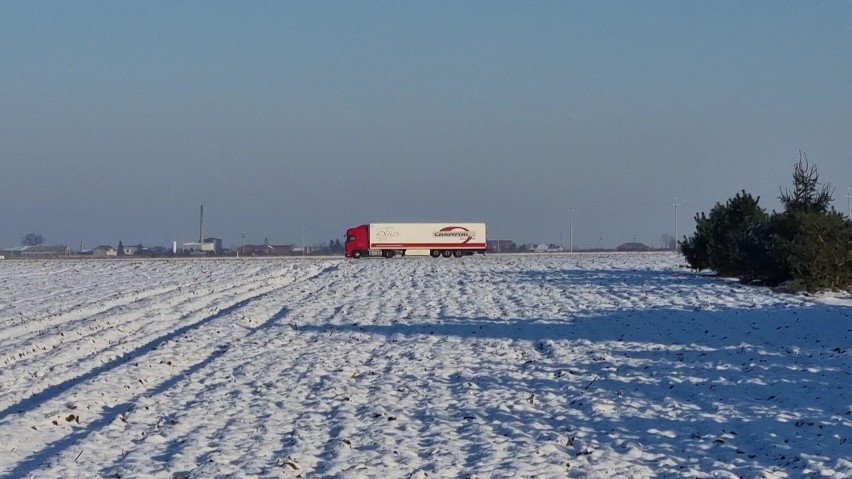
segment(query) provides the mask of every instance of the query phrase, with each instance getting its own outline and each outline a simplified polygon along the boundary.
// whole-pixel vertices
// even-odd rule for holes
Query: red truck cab
[[[345,250],[345,257],[356,258],[356,259],[369,254],[369,225],[361,225],[359,226],[348,229],[346,233]]]

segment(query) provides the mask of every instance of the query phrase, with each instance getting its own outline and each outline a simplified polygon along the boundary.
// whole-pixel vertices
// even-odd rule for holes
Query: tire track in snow
[[[16,328],[11,328],[9,335],[4,338],[0,355],[5,355],[9,366],[19,359],[36,359],[32,357],[60,344],[65,344],[69,347],[73,346],[72,341],[87,339],[93,334],[108,327],[97,323],[102,319],[107,323],[111,320],[116,323],[132,322],[139,310],[150,306],[158,310],[168,310],[173,309],[182,302],[192,303],[198,299],[198,291],[202,288],[208,289],[209,285],[195,285],[179,284],[140,292],[120,293],[113,299],[80,309],[76,309],[50,316],[31,325],[29,321],[18,325],[17,329],[23,328],[22,334],[16,335]],[[247,277],[232,281],[223,286],[214,287],[201,297],[259,282],[255,276],[260,270],[248,271]],[[91,306],[96,308],[92,314],[88,313]],[[27,354],[20,352],[24,347]],[[89,331],[84,333],[76,330]]]
[[[313,305],[318,292],[325,291],[332,295],[343,294],[335,285],[338,277],[347,275],[351,267],[331,275],[321,274],[309,281],[303,281],[287,289],[288,296],[285,301],[269,295],[247,308],[246,313],[253,308],[263,311],[266,304],[284,303],[285,307],[259,327],[237,326],[248,334],[238,340],[231,341],[232,349],[244,352],[239,358],[226,353],[202,371],[198,371],[181,383],[185,387],[176,387],[148,399],[151,410],[145,410],[144,415],[148,418],[168,416],[170,411],[179,411],[173,416],[177,423],[158,432],[160,442],[142,441],[145,445],[102,471],[105,475],[118,473],[142,461],[143,457],[163,457],[171,461],[169,470],[177,471],[194,468],[193,477],[205,477],[235,470],[230,459],[233,454],[245,454],[246,448],[259,444],[265,445],[251,454],[252,459],[240,465],[242,471],[267,471],[280,468],[272,457],[277,449],[269,447],[282,441],[282,435],[292,420],[278,405],[282,401],[271,401],[269,395],[290,396],[294,394],[307,398],[312,388],[300,388],[297,384],[310,384],[321,363],[303,361],[303,351],[310,351],[316,338],[303,338],[289,325],[276,324],[286,316],[292,325],[292,314],[303,305]],[[192,418],[188,419],[180,411],[191,411],[204,404],[221,404],[219,393],[236,394],[226,409],[208,409],[205,413],[215,420],[192,429],[192,436],[185,436],[181,424],[197,424]],[[187,448],[217,451],[202,457],[185,457],[179,452]],[[274,379],[286,374],[289,379],[295,375],[303,378],[279,386]],[[265,352],[271,346],[288,354],[271,357]],[[143,420],[130,416],[128,423],[136,423]],[[257,431],[247,435],[246,430]],[[253,472],[263,476],[267,473]],[[222,421],[228,421],[223,428]]]
[[[275,378],[284,373],[299,372],[306,377],[315,371],[307,367],[302,369],[272,357],[264,352],[271,345],[293,350],[297,336],[291,326],[278,323],[288,317],[294,304],[310,302],[317,292],[333,287],[335,280],[327,276],[337,268],[332,267],[258,299],[248,310],[254,308],[264,312],[265,303],[285,303],[284,307],[257,327],[236,326],[244,333],[241,337],[233,338],[234,328],[229,332],[229,348],[240,352],[238,358],[226,351],[214,361],[184,377],[180,384],[145,398],[150,406],[141,418],[132,415],[128,420],[136,429],[147,428],[146,438],[163,437],[158,443],[145,438],[127,457],[123,457],[102,470],[104,474],[120,474],[130,466],[153,456],[165,458],[170,470],[196,469],[192,477],[209,477],[213,470],[231,469],[229,458],[245,454],[247,448],[259,445],[264,447],[253,450],[254,463],[244,464],[241,470],[250,470],[257,474],[276,467],[271,446],[278,443],[288,423],[281,420],[280,401],[271,402],[269,396],[279,390]],[[182,428],[181,423],[198,424],[191,418],[185,420],[184,411],[191,411],[206,404],[223,404],[216,399],[223,392],[234,397],[225,409],[206,409],[205,414],[217,420],[203,423],[191,429]],[[199,457],[182,455],[181,450],[198,448],[215,452]],[[151,425],[151,420],[158,417],[171,417],[176,424],[163,427]],[[289,293],[286,300],[278,299],[278,293]],[[293,383],[287,383],[288,394]],[[303,344],[300,349],[306,349],[309,345]],[[248,380],[247,384],[237,381]]]
[[[36,393],[27,398],[0,411],[0,423],[3,427],[2,431],[4,436],[14,437],[19,433],[14,426],[15,420],[27,414],[35,414],[44,407],[59,411],[65,408],[55,403],[62,398],[71,398],[73,404],[73,397],[86,396],[84,390],[91,384],[104,379],[104,374],[121,370],[133,361],[142,362],[143,358],[152,354],[158,356],[162,352],[154,352],[160,347],[173,342],[181,337],[209,326],[217,320],[229,317],[234,313],[248,306],[255,301],[275,292],[286,289],[290,285],[305,279],[296,277],[291,280],[269,286],[260,286],[238,296],[238,300],[212,314],[177,328],[166,334],[151,340],[128,353],[81,375]],[[144,381],[140,379],[141,389],[145,390],[148,383],[156,381],[155,376]],[[113,403],[121,401],[122,389],[118,389],[112,399]],[[64,443],[54,431],[53,436],[58,438],[50,443]],[[42,458],[43,454],[36,451],[30,458]],[[183,379],[179,373],[170,380]],[[101,420],[95,420],[92,424],[101,424]],[[93,432],[87,429],[86,436]],[[32,462],[25,458],[24,463]],[[50,403],[54,406],[46,406]]]
[[[55,259],[39,263],[32,261],[17,261],[0,263],[0,271],[13,279],[4,276],[3,282],[13,282],[19,295],[0,300],[4,316],[2,326],[7,327],[6,321],[20,316],[25,320],[38,322],[52,316],[63,314],[77,308],[90,306],[119,299],[124,295],[138,292],[138,283],[151,284],[151,276],[169,283],[175,275],[182,277],[187,263],[183,260],[148,260],[88,261]],[[38,274],[38,268],[50,268],[42,274]],[[42,289],[49,291],[45,296],[37,294]],[[190,284],[201,277],[187,278]],[[101,279],[109,275],[108,281]]]
[[[33,377],[43,387],[45,382],[60,383],[80,374],[80,369],[101,367],[105,362],[119,358],[139,345],[164,334],[184,321],[191,320],[195,312],[208,308],[216,308],[219,302],[250,293],[267,282],[272,281],[280,274],[273,271],[258,277],[252,277],[230,282],[215,288],[203,287],[208,294],[199,294],[198,289],[189,289],[177,295],[168,294],[164,297],[153,296],[116,315],[89,317],[94,321],[104,321],[101,325],[88,325],[79,330],[85,323],[71,321],[78,328],[65,331],[61,326],[56,328],[44,339],[36,357],[24,357],[15,367],[16,375],[11,377],[10,381],[18,382],[20,371],[29,369]],[[7,385],[3,397],[4,402],[14,401],[24,393]],[[47,362],[37,356],[49,354]],[[30,391],[35,385],[27,384],[25,388]],[[149,321],[138,321],[142,316]]]
[[[88,323],[99,318],[105,318],[109,319],[120,314],[122,309],[126,306],[161,297],[177,290],[178,286],[171,286],[144,291],[137,295],[124,295],[116,299],[103,302],[96,305],[85,305],[76,307],[66,312],[52,315],[44,320],[36,321],[25,319],[18,324],[5,329],[8,333],[2,341],[2,351],[0,355],[4,357],[4,366],[12,366],[23,360],[37,360],[39,355],[48,348],[53,349],[56,345],[64,343],[64,334],[74,332],[75,328],[91,327]]]

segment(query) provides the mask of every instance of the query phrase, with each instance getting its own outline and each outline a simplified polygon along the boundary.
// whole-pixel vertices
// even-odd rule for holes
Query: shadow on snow
[[[299,332],[333,338],[338,334],[363,334],[384,336],[402,350],[431,336],[460,338],[468,347],[497,340],[526,350],[525,360],[516,364],[501,364],[506,358],[480,357],[487,371],[471,371],[453,378],[432,378],[447,382],[459,399],[468,393],[465,382],[498,396],[539,397],[540,407],[509,412],[487,402],[457,412],[459,416],[502,427],[510,434],[531,435],[530,424],[537,424],[544,439],[560,434],[578,438],[577,456],[592,452],[603,443],[617,449],[641,448],[646,466],[665,474],[681,474],[695,466],[709,472],[715,460],[732,465],[743,475],[776,468],[791,469],[806,467],[805,456],[824,457],[824,449],[844,452],[841,457],[852,457],[852,445],[846,441],[852,422],[852,363],[848,350],[852,328],[852,310],[829,306],[775,307],[704,310],[659,308],[618,311],[569,319],[531,318],[496,319],[485,317],[404,318],[387,324],[300,324]],[[684,283],[679,274],[668,278],[637,272],[635,281]],[[468,452],[471,470],[487,445],[477,445]],[[611,286],[610,272],[601,272],[601,282]],[[531,273],[529,281],[551,281]]]

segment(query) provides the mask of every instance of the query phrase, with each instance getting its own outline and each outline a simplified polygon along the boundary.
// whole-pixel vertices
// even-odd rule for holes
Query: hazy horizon
[[[847,197],[852,181],[852,2],[308,2],[0,2],[0,247],[16,246],[27,232],[41,233],[49,243],[89,248],[102,244],[167,245],[197,240],[199,205],[205,206],[205,235],[223,238],[225,246],[238,245],[245,230],[247,243],[326,243],[352,226],[373,222],[467,221],[488,223],[490,239],[568,244],[569,212],[572,208],[574,247],[614,246],[634,240],[656,246],[664,234],[675,235],[675,199],[679,238],[694,229],[693,216],[744,189],[759,197],[766,210],[779,209],[779,188],[789,188],[800,149],[835,188],[835,208],[848,214]]]

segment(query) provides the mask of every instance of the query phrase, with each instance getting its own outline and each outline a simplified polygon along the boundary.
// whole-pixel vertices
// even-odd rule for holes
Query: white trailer
[[[457,257],[477,253],[484,253],[486,248],[486,225],[482,223],[468,223],[449,222],[445,223],[374,223],[351,228],[347,232],[345,251],[347,257],[377,256],[390,257],[397,255],[430,255],[434,257]]]

